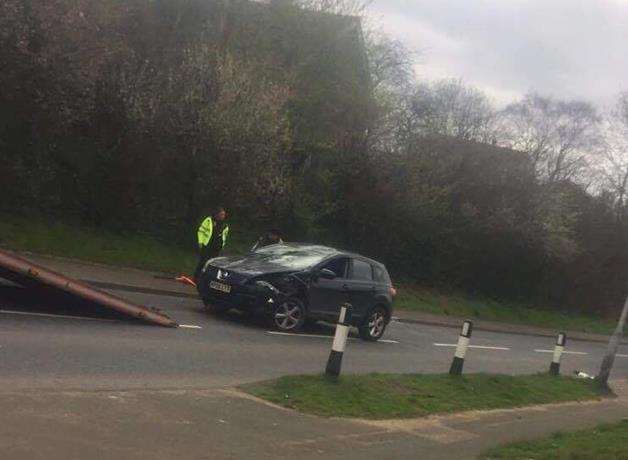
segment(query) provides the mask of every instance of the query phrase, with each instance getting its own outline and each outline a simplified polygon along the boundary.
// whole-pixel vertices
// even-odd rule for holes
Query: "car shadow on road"
[[[210,312],[205,309],[200,309],[203,313],[211,317],[213,320],[232,324],[236,324],[239,326],[258,330],[262,330],[276,332],[282,332],[273,327],[270,320],[261,313],[233,310],[220,314],[215,314]],[[297,332],[284,332],[288,334],[301,335],[313,335],[334,337],[335,331],[335,325],[321,321],[307,321],[303,327]],[[351,337],[357,337],[357,332],[352,330],[350,334]]]
[[[23,314],[63,316],[68,316],[95,319],[115,320],[138,324],[146,324],[137,319],[103,307],[95,303],[55,290],[43,288],[27,288],[3,282],[0,286],[0,311],[12,313],[14,312]]]

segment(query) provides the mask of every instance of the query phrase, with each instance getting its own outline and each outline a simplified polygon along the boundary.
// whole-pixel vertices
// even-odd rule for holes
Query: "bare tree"
[[[589,103],[581,101],[562,101],[532,93],[527,95],[520,101],[507,106],[500,115],[504,143],[511,148],[528,153],[534,163],[539,177],[548,182],[581,179],[589,164],[590,155],[596,152],[600,142],[599,129],[600,119],[594,107]]]
[[[380,90],[391,91],[396,93],[408,91],[411,86],[414,82],[414,72],[413,67],[418,52],[414,52],[406,47],[403,43],[386,35],[386,34],[376,29],[368,29],[364,32],[372,88],[376,92]]]
[[[304,9],[337,15],[362,17],[366,10],[373,0],[262,0],[259,2],[286,8],[293,8]]]
[[[602,189],[611,193],[614,200],[614,204],[618,221],[622,220],[628,203],[628,91],[619,95],[615,107],[610,112],[604,121],[603,128],[603,136],[604,144],[603,153],[598,168],[602,177]]]
[[[420,135],[440,135],[449,136],[464,140],[483,142],[493,142],[495,138],[495,111],[486,95],[476,88],[466,85],[460,80],[445,79],[434,83],[422,83],[418,85],[409,100],[408,127]]]
[[[372,0],[270,0],[275,2],[292,3],[300,7],[332,14],[352,16],[362,16]]]
[[[369,146],[374,147],[376,151],[389,151],[394,148],[396,135],[403,123],[407,118],[407,100],[413,89],[415,83],[413,65],[419,53],[409,49],[402,43],[387,36],[378,29],[367,29],[364,35],[369,71],[369,75],[373,105],[372,106],[371,122],[368,131]]]

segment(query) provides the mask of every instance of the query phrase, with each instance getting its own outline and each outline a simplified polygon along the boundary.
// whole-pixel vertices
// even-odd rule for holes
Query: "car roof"
[[[385,268],[384,264],[382,263],[362,255],[348,251],[340,250],[332,247],[321,245],[306,243],[291,243],[279,243],[288,246],[307,250],[309,249],[324,252],[329,252],[328,257],[332,257],[340,255],[349,257],[354,258],[362,259],[369,262],[380,266]]]

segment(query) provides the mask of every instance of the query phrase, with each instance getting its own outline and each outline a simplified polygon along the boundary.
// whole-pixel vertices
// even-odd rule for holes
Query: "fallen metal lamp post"
[[[28,288],[50,288],[97,304],[101,306],[144,321],[167,327],[178,327],[177,323],[159,310],[152,308],[135,304],[91,287],[84,283],[69,278],[19,257],[0,250],[0,277],[7,279]]]

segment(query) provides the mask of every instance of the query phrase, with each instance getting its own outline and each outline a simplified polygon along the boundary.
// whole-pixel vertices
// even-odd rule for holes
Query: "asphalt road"
[[[237,384],[289,374],[322,372],[328,356],[333,328],[321,323],[298,335],[281,335],[268,330],[263,320],[236,314],[219,317],[208,315],[196,299],[123,292],[118,295],[162,309],[185,327],[170,329],[147,325],[51,297],[27,295],[27,291],[0,286],[0,457],[12,460],[134,459],[167,460],[174,458],[224,460],[257,458],[273,460],[286,458],[318,459],[473,459],[488,447],[516,440],[531,439],[558,430],[584,428],[625,418],[628,401],[624,396],[590,404],[573,403],[548,409],[536,408],[445,416],[391,424],[312,417],[268,406],[229,388]],[[393,322],[382,342],[367,343],[355,338],[349,342],[343,362],[344,372],[447,372],[457,338],[456,329]],[[519,335],[476,331],[466,361],[465,372],[531,373],[548,370],[553,339]],[[562,369],[566,373],[577,369],[596,372],[606,346],[599,343],[569,341]],[[628,347],[623,346],[614,371],[615,378],[628,377]]]
[[[186,389],[208,389],[275,377],[286,374],[321,372],[324,368],[331,344],[332,327],[318,325],[298,335],[283,335],[271,332],[262,320],[236,314],[218,318],[203,311],[200,300],[123,292],[123,297],[160,308],[187,327],[169,329],[146,325],[123,319],[99,318],[83,319],[54,315],[58,313],[80,315],[80,311],[57,305],[52,308],[44,301],[24,306],[14,299],[0,298],[0,381],[4,388],[35,389]],[[343,364],[343,372],[355,373],[376,372],[446,372],[451,362],[458,331],[448,328],[393,322],[381,342],[369,344],[358,339],[349,341]],[[468,351],[464,372],[506,373],[510,374],[544,372],[549,366],[554,341],[549,338],[476,331],[470,343],[475,347]],[[605,344],[568,341],[561,370],[565,374],[578,369],[592,374],[597,372],[605,349]],[[628,378],[628,346],[621,346],[612,377]]]

